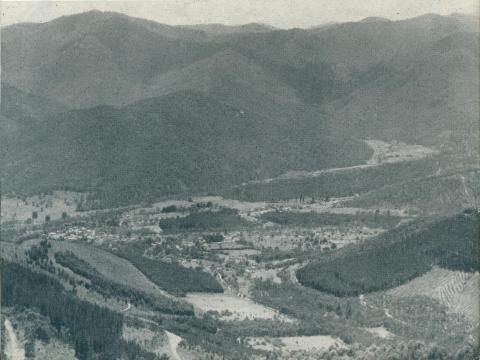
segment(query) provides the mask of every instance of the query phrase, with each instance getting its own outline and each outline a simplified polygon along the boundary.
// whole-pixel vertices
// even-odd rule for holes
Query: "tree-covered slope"
[[[217,192],[222,188],[295,170],[312,170],[361,164],[370,156],[370,149],[355,139],[376,138],[432,145],[459,154],[476,154],[478,139],[478,54],[474,51],[479,32],[471,17],[429,15],[396,22],[372,20],[304,30],[281,30],[255,26],[239,29],[207,29],[169,26],[116,14],[95,11],[61,18],[43,24],[18,24],[2,29],[2,76],[7,102],[2,104],[0,123],[5,164],[4,190],[25,192],[56,188],[95,189],[121,201],[196,191]],[[58,114],[64,108],[78,110]]]
[[[82,110],[76,110],[41,119],[29,135],[27,144],[16,137],[8,139],[7,144],[5,173],[5,191],[35,191],[58,188],[73,188],[81,190],[98,190],[108,202],[125,202],[168,194],[188,193],[196,191],[215,192],[226,186],[237,184],[241,182],[280,174],[287,169],[298,170],[353,165],[369,157],[371,150],[362,142],[318,131],[306,132],[297,124],[279,124],[256,114],[241,110],[198,92],[182,91],[159,98],[144,100],[120,109],[105,106]]]
[[[435,265],[449,269],[470,272],[479,271],[479,214],[474,210],[467,210],[455,216],[433,221],[420,220],[391,230],[373,239],[360,244],[348,246],[331,255],[326,256],[297,271],[297,278],[304,285],[339,296],[354,296],[364,293],[392,288],[400,285],[427,272]]]

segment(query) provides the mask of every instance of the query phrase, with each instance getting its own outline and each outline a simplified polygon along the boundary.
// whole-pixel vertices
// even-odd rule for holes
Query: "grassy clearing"
[[[281,350],[288,352],[303,351],[314,352],[331,348],[338,348],[346,346],[341,340],[330,336],[324,336],[320,335],[318,336],[305,336],[285,337],[271,338],[265,337],[247,338],[247,341],[253,348],[266,351]]]
[[[225,294],[207,294],[192,293],[187,294],[186,301],[191,304],[202,312],[213,311],[219,313],[222,320],[229,320],[227,321],[250,319],[248,320],[261,319],[267,319],[265,320],[278,319],[284,321],[292,321],[284,316],[282,316],[276,311],[272,309],[245,298],[241,298],[233,295]]]
[[[2,197],[2,209],[1,207],[2,222],[7,221],[25,221],[32,218],[33,213],[37,212],[37,218],[32,220],[35,223],[43,223],[47,215],[53,220],[61,219],[64,212],[68,215],[72,216],[77,214],[77,205],[82,198],[82,194],[68,191],[55,191],[50,194],[38,195],[20,198],[18,197]]]
[[[426,296],[439,300],[442,304],[447,306],[450,311],[462,314],[473,323],[479,323],[479,312],[478,305],[480,297],[480,291],[478,287],[480,277],[478,272],[474,273],[469,273],[458,271],[454,271],[435,267],[424,275],[391,290],[386,293],[395,297]]]
[[[146,350],[153,353],[160,354],[168,352],[168,340],[164,332],[157,329],[153,329],[146,327],[130,326],[124,323],[123,332],[123,338],[127,341],[136,343]]]
[[[393,337],[394,335],[382,326],[378,327],[376,327],[368,328],[364,329],[366,330],[373,335],[383,339],[388,339]]]

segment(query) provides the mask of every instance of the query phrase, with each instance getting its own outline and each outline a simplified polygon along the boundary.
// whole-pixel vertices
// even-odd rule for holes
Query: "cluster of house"
[[[58,230],[48,233],[48,239],[54,240],[75,241],[83,241],[90,242],[97,241],[113,240],[114,235],[103,232],[99,232],[94,229],[89,228],[81,226],[75,226],[62,230]]]

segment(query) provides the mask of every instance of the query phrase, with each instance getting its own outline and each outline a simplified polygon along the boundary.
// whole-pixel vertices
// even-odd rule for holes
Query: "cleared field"
[[[254,279],[258,279],[263,281],[267,280],[271,280],[275,283],[279,284],[283,281],[282,280],[278,275],[278,270],[276,269],[272,269],[268,270],[257,270],[252,273],[251,276]]]
[[[139,270],[132,264],[128,261],[98,248],[77,243],[52,241],[52,250],[56,252],[61,251],[71,251],[80,258],[87,262],[99,272],[103,276],[107,279],[120,284],[124,285],[153,294],[166,295],[166,293],[160,289],[152,282]]]
[[[185,300],[201,312],[215,311],[218,312],[223,320],[266,319],[272,319],[276,318],[283,321],[292,321],[286,317],[283,316],[273,309],[261,305],[249,299],[237,297],[237,296],[226,294],[211,294],[189,293]]]
[[[281,349],[289,352],[300,351],[313,351],[326,350],[332,347],[340,348],[346,345],[339,339],[329,336],[317,335],[319,336],[307,336],[285,337],[272,338],[262,337],[248,338],[247,341],[252,347],[259,350],[270,351],[277,349]]]
[[[151,352],[158,354],[164,353],[168,351],[169,345],[167,337],[164,332],[157,331],[153,331],[145,326],[141,328],[124,325],[123,332],[123,338],[128,341],[137,343],[144,349]]]
[[[388,339],[393,337],[395,335],[393,334],[382,326],[380,327],[368,328],[364,329],[366,330],[373,335],[380,338]]]
[[[51,194],[43,195],[36,195],[22,199],[15,197],[1,197],[2,206],[1,211],[2,221],[24,221],[32,218],[33,212],[37,212],[38,218],[35,222],[43,223],[47,215],[53,220],[61,218],[64,211],[70,216],[77,214],[76,206],[82,195],[79,193],[63,191],[55,191]]]
[[[478,306],[480,298],[480,291],[479,287],[480,281],[480,275],[478,272],[474,273],[469,273],[458,271],[454,271],[436,267],[426,274],[396,288],[389,290],[387,293],[393,296],[403,297],[421,295],[431,297],[438,300],[443,304],[447,306],[450,311],[463,314],[468,319],[475,323],[479,323],[479,310]]]
[[[45,343],[37,341],[35,345],[35,359],[40,360],[76,360],[75,353],[74,349],[73,349],[67,345],[56,340],[52,340],[48,343]]]
[[[412,160],[420,159],[439,154],[438,150],[419,145],[414,145],[396,142],[389,143],[379,140],[366,140],[367,143],[374,151],[372,158],[367,161],[367,164],[372,165],[383,163],[388,163]]]

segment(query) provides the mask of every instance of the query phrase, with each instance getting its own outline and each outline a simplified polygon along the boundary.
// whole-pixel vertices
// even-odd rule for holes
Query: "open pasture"
[[[277,311],[257,303],[249,299],[229,294],[212,294],[190,293],[186,295],[186,301],[191,304],[201,313],[212,311],[219,312],[221,319],[229,321],[246,319],[250,320],[257,319],[262,319],[269,320],[276,319],[290,322],[292,320],[282,315]]]
[[[271,351],[280,349],[287,352],[305,351],[310,352],[315,352],[321,350],[326,350],[332,347],[337,348],[344,347],[345,345],[342,340],[330,336],[318,335],[316,336],[300,336],[288,337],[268,338],[264,337],[248,338],[247,341],[253,348],[266,351]]]
[[[438,300],[451,311],[465,315],[466,318],[478,323],[479,319],[479,313],[478,306],[480,298],[479,282],[480,276],[478,272],[474,273],[470,273],[459,271],[454,271],[437,267],[434,268],[422,276],[414,279],[400,286],[390,290],[387,293],[393,296],[403,297],[414,296],[427,296]]]
[[[77,214],[77,205],[81,200],[83,194],[66,191],[55,191],[50,194],[45,194],[26,197],[22,198],[18,197],[2,196],[1,203],[2,201],[1,213],[2,221],[24,221],[31,218],[35,223],[43,223],[47,215],[52,220],[60,219],[65,212],[68,216],[73,216]],[[34,213],[36,213],[36,219],[32,219],[32,216],[35,217]]]

